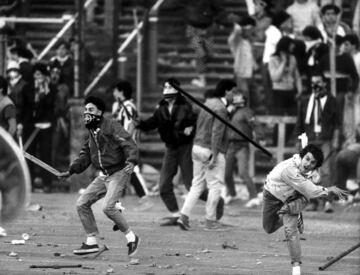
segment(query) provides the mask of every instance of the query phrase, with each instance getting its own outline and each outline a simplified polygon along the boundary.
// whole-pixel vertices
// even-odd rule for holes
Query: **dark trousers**
[[[185,186],[187,190],[190,190],[191,185],[193,176],[193,164],[191,155],[192,149],[192,144],[185,144],[175,148],[167,147],[164,156],[160,174],[160,184],[159,182],[160,195],[167,208],[171,212],[178,212],[179,209],[173,188],[173,179],[177,172],[179,166],[181,172],[183,181]],[[206,190],[201,194],[200,199],[206,202],[208,190]]]
[[[138,197],[141,198],[146,195],[144,188],[140,182],[136,173],[134,172],[131,174],[130,183],[133,186]]]

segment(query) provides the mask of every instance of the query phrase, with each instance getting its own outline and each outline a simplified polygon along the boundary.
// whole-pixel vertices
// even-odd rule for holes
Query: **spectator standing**
[[[33,66],[31,63],[32,57],[33,59],[33,54],[27,49],[23,47],[17,46],[15,47],[10,49],[9,54],[9,59],[15,61],[19,64],[20,70],[21,76],[22,74],[23,79],[29,83],[33,83],[34,78],[33,77]]]
[[[265,92],[266,99],[268,111],[270,110],[273,102],[272,87],[272,82],[269,73],[269,69],[268,67],[271,56],[275,53],[277,44],[282,37],[291,34],[293,29],[292,25],[292,21],[290,15],[283,11],[281,11],[273,15],[272,24],[266,29],[265,34],[266,38],[264,46],[262,61],[263,65],[262,66],[262,75],[263,85]]]
[[[225,205],[236,199],[236,195],[235,184],[233,176],[234,172],[236,171],[245,184],[249,194],[249,201],[246,205],[246,207],[253,207],[256,203],[254,199],[257,195],[256,187],[249,174],[249,158],[250,150],[248,141],[229,128],[228,133],[229,146],[226,152],[225,178],[226,190]],[[248,105],[246,96],[241,92],[235,92],[232,105],[236,108],[231,116],[231,124],[233,125],[248,137],[254,140],[254,132],[259,129],[253,110]],[[260,132],[257,133],[261,136]]]
[[[46,163],[52,165],[52,141],[55,118],[54,110],[57,102],[55,102],[56,96],[56,91],[53,86],[50,85],[49,71],[46,65],[42,63],[36,63],[34,66],[34,119],[35,127],[41,129],[35,138],[32,145],[33,149],[32,149],[37,157]],[[44,192],[49,193],[52,191],[52,175],[43,169],[38,170],[34,169],[35,178],[34,180],[38,185],[42,185]]]
[[[291,17],[293,21],[294,33],[296,37],[301,37],[302,32],[306,26],[316,26],[321,23],[320,14],[320,10],[317,4],[310,0],[295,0],[294,3],[287,8],[286,11]]]
[[[199,197],[207,187],[209,191],[208,197],[206,203],[206,215],[205,230],[222,230],[223,226],[218,220],[216,213],[217,206],[221,197],[221,190],[224,185],[225,167],[225,155],[228,143],[227,140],[226,125],[206,111],[202,109],[198,116],[196,134],[194,140],[194,145],[192,149],[193,171],[194,176],[191,187],[181,210],[181,215],[178,222],[182,230],[190,230],[189,217]],[[222,79],[217,85],[212,97],[206,100],[206,106],[227,121],[228,115],[226,104],[231,103],[233,91],[237,86],[232,80]]]
[[[343,22],[338,18],[341,14],[341,9],[337,6],[332,4],[328,4],[321,7],[321,16],[322,22],[317,26],[318,28],[321,32],[325,43],[329,43],[329,39],[335,39],[334,35],[337,35],[342,37],[351,32],[351,30],[348,25]]]
[[[181,172],[184,184],[188,191],[191,186],[193,178],[193,163],[191,155],[196,124],[196,115],[193,110],[192,105],[174,88],[180,86],[180,82],[174,78],[169,78],[164,82],[163,91],[163,98],[158,105],[155,111],[151,117],[145,120],[141,120],[138,126],[139,129],[145,131],[157,129],[160,135],[161,140],[165,143],[166,148],[161,168],[159,185],[160,191],[160,195],[167,208],[171,212],[171,217],[166,217],[164,222],[160,224],[166,226],[175,226],[180,215],[179,209],[173,189],[173,179],[177,172],[179,166]],[[217,205],[218,216],[222,217],[224,203],[222,199]],[[204,192],[201,196],[202,200],[206,201],[208,192]]]
[[[183,6],[184,10],[185,21],[187,25],[186,33],[190,40],[190,44],[195,53],[196,67],[198,77],[192,80],[192,84],[199,87],[206,87],[206,78],[207,66],[209,59],[213,57],[214,48],[213,33],[214,23],[223,24],[238,20],[238,16],[226,12],[223,6],[222,1],[218,0],[199,0],[195,1],[191,0],[184,0],[180,2]]]
[[[272,19],[270,14],[271,0],[254,0],[254,9],[255,13],[252,15],[256,22],[255,30],[254,34],[255,36],[254,40],[258,42],[264,42],[265,40],[265,32],[267,28],[271,25]]]
[[[138,116],[137,111],[132,95],[133,89],[129,81],[119,81],[114,88],[113,95],[115,100],[112,107],[112,112],[113,116],[124,128],[132,137],[135,142],[137,137],[136,121],[138,120]],[[148,192],[145,181],[140,172],[140,168],[137,164],[134,168],[134,173],[132,173],[130,181],[131,184],[134,188],[136,193],[140,199],[141,209],[146,209],[152,206],[147,196]]]
[[[305,42],[306,50],[306,75],[305,73],[306,79],[306,89],[307,93],[311,94],[311,77],[316,71],[321,58],[329,52],[329,48],[327,44],[323,43],[323,39],[320,31],[314,26],[306,26],[302,33]]]
[[[7,131],[8,131],[10,135],[14,137],[16,132],[16,108],[14,104],[11,100],[7,95],[7,82],[5,78],[1,76],[0,77],[0,127],[2,127]]]
[[[312,90],[310,97],[305,97],[301,99],[298,110],[297,120],[294,131],[297,136],[306,133],[309,143],[314,144],[320,147],[324,155],[324,161],[320,169],[321,182],[323,186],[331,186],[332,170],[332,165],[336,152],[339,147],[341,118],[336,100],[329,92],[324,77],[320,74],[313,75],[311,80]],[[320,201],[314,201],[308,206],[308,210],[317,210]]]
[[[34,92],[33,85],[31,85],[25,81],[20,73],[20,67],[16,61],[10,60],[7,65],[7,69],[6,71],[8,79],[8,88],[7,95],[12,101],[15,105],[16,109],[16,120],[18,125],[22,130],[23,140],[27,140],[31,134],[34,128],[34,123],[33,119],[34,113]]]
[[[356,68],[359,78],[360,76],[360,48],[359,37],[355,34],[349,34],[345,36],[344,36],[342,44],[340,48],[340,52],[343,53],[351,55],[354,61],[354,64]]]
[[[50,73],[50,82],[49,86],[51,91],[55,91],[54,118],[53,132],[52,149],[52,162],[54,166],[58,169],[63,169],[64,164],[68,165],[70,152],[70,129],[69,106],[69,102],[70,94],[69,87],[65,83],[61,82],[61,68],[56,64],[51,64],[49,69]]]
[[[279,115],[287,115],[296,114],[296,99],[299,98],[302,92],[302,81],[297,67],[297,63],[294,55],[290,52],[294,41],[288,37],[281,38],[276,47],[276,51],[270,59],[269,64],[269,72],[272,80],[273,98],[274,102],[273,106],[274,114]]]
[[[56,50],[56,55],[50,59],[50,63],[52,63],[61,68],[61,82],[66,84],[69,88],[70,90],[70,94],[73,95],[74,89],[74,61],[70,51],[70,44],[64,40],[62,40],[58,42]]]
[[[252,106],[253,100],[253,95],[251,89],[252,81],[254,72],[257,68],[257,64],[254,57],[252,41],[256,22],[252,17],[243,17],[238,23],[234,23],[234,27],[232,32],[228,38],[228,42],[229,46],[234,58],[234,66],[233,64],[235,78],[237,86],[243,92],[245,97],[249,100],[249,105]]]

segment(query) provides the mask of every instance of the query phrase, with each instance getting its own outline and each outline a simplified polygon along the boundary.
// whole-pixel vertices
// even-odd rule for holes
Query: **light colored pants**
[[[94,215],[91,206],[100,199],[104,197],[102,209],[106,216],[118,226],[121,232],[126,232],[129,228],[129,227],[124,217],[119,210],[115,208],[115,204],[119,201],[123,190],[130,180],[130,174],[124,172],[124,170],[120,170],[109,176],[105,176],[101,175],[95,178],[86,189],[84,193],[78,198],[76,205],[79,216],[85,230],[88,236],[94,236],[98,234],[98,230]]]
[[[216,209],[221,193],[221,189],[224,184],[225,162],[225,158],[224,154],[220,153],[217,155],[215,168],[211,169],[208,168],[208,164],[211,157],[211,150],[194,144],[192,151],[193,169],[194,178],[193,176],[192,185],[182,208],[181,213],[185,215],[189,216],[199,197],[206,187],[207,186],[209,190],[206,205],[206,219],[214,221],[216,220]]]

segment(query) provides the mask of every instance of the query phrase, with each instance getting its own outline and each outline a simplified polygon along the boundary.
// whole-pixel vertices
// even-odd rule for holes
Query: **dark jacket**
[[[336,99],[329,94],[321,114],[321,128],[322,130],[319,136],[318,135],[317,140],[326,141],[330,141],[333,139],[335,130],[340,128],[341,118],[340,112],[337,106]],[[300,105],[298,109],[298,113],[297,122],[294,131],[297,136],[304,132],[305,132],[307,136],[310,143],[316,140],[316,136],[314,130],[314,125],[313,112],[311,116],[310,123],[308,124],[305,123],[307,108],[309,100],[309,96],[301,100]]]
[[[213,23],[224,24],[227,22],[227,18],[228,14],[226,13],[221,0],[181,0],[184,8],[184,14],[186,23],[196,28],[204,29],[210,27]]]
[[[56,103],[55,101],[56,99],[56,91],[53,86],[49,86],[49,91],[47,94],[43,93],[38,93],[35,88],[34,103],[34,122],[36,123],[43,122],[47,122],[54,123],[55,119],[55,115],[54,111]]]
[[[117,121],[111,119],[103,118],[97,131],[89,131],[89,134],[85,137],[85,141],[77,159],[74,160],[71,164],[69,170],[71,174],[76,173],[81,173],[91,164],[97,169],[102,171],[105,175],[110,175],[122,169],[126,166],[126,162],[131,162],[137,165],[138,159],[138,149],[131,137]]]
[[[245,108],[237,108],[231,118],[231,123],[244,134],[248,137],[252,139],[253,139],[253,135],[254,125],[255,119],[253,110],[248,107],[243,107]],[[228,129],[228,138],[230,142],[247,142],[247,140],[243,137],[231,129]]]
[[[183,144],[187,144],[192,143],[195,132],[196,116],[190,103],[182,96],[179,93],[175,101],[171,114],[169,113],[167,101],[161,100],[155,111],[151,117],[144,121],[141,121],[138,128],[144,131],[152,130],[157,128],[163,143],[164,141],[167,147],[177,147]],[[194,126],[192,133],[188,136],[184,134],[184,128]]]
[[[34,88],[22,78],[12,87],[8,87],[10,92],[8,95],[15,105],[16,109],[16,115],[17,123],[27,124],[28,125],[34,122],[33,116],[34,118]]]

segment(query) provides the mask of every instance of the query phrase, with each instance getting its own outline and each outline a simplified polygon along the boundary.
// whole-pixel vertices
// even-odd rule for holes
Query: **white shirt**
[[[271,25],[266,29],[265,34],[266,38],[264,47],[263,58],[262,60],[264,64],[267,64],[269,62],[271,55],[275,52],[277,43],[281,39],[282,35],[282,34],[279,29],[272,25]]]
[[[319,14],[319,8],[317,4],[313,2],[309,1],[306,2],[301,4],[297,2],[295,2],[286,9],[286,12],[291,16],[293,20],[294,28],[295,33],[301,33],[306,26],[310,25],[314,26],[318,25],[321,21]]]

